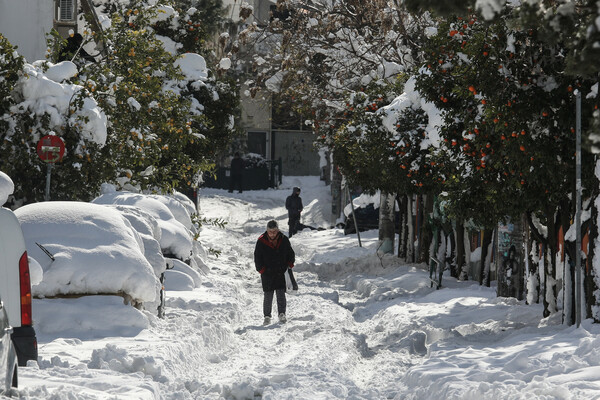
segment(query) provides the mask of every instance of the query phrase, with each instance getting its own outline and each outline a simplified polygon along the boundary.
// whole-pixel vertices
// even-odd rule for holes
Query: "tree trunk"
[[[394,249],[395,229],[395,195],[388,193],[384,193],[382,192],[380,196],[379,219],[379,249],[378,251],[384,254],[388,254],[393,253]]]
[[[556,303],[557,295],[556,268],[557,242],[557,225],[555,221],[555,210],[551,207],[547,207],[545,211],[546,220],[548,229],[548,247],[550,259],[549,262],[545,262],[545,289],[546,287],[544,302],[544,317],[546,317],[557,311],[557,307]]]
[[[400,200],[400,196],[397,196],[396,199],[400,213],[400,219],[399,224],[400,230],[398,234],[398,257],[404,259],[406,262],[407,252],[408,223],[408,214],[407,205],[408,201],[407,199],[407,195],[402,195]]]
[[[598,288],[594,281],[595,276],[598,272],[594,270],[593,265],[594,265],[593,261],[595,257],[596,250],[595,246],[598,235],[598,227],[597,223],[598,219],[598,210],[594,202],[591,208],[591,217],[588,231],[589,233],[589,250],[587,259],[590,267],[586,269],[584,284],[586,305],[586,318],[594,318],[595,322],[599,322],[599,320],[595,318],[592,311],[597,304],[596,298],[594,293]]]
[[[424,199],[425,197],[424,207],[422,207],[421,220],[421,237],[419,241],[419,260],[416,262],[429,262],[429,252],[432,239],[432,228],[429,219],[430,216],[433,211],[433,195],[423,195]]]
[[[415,241],[414,258],[416,263],[421,263],[421,258],[422,236],[423,235],[422,228],[423,223],[422,222],[424,214],[423,209],[423,200],[422,195],[416,195],[416,204],[415,227],[415,235],[416,239]]]
[[[415,262],[414,229],[412,208],[413,208],[413,195],[407,195],[407,251],[406,258],[407,262],[413,263]]]
[[[576,296],[575,277],[576,243],[565,239],[564,244],[565,262],[563,266],[563,323],[571,325],[576,324]],[[564,201],[561,204],[558,221],[559,221],[558,228],[562,227],[564,234],[568,231],[570,227],[571,216],[569,203]]]
[[[449,263],[450,271],[450,275],[455,278],[459,277],[458,269],[456,261],[456,238],[454,233],[454,229],[451,222],[446,222],[443,227],[444,239],[447,245],[449,239],[450,245],[450,251],[445,253],[450,255],[444,258]]]
[[[332,224],[335,225],[336,221],[343,216],[342,193],[342,176],[337,167],[333,166],[331,186],[330,188],[331,192],[332,200],[331,206],[332,220]]]
[[[487,287],[490,287],[490,278],[489,269],[487,268],[486,261],[489,246],[491,243],[493,235],[493,229],[485,229],[483,233],[481,248],[480,270],[479,277],[479,284],[483,286],[484,282]]]
[[[525,263],[523,232],[523,222],[519,219],[511,220],[498,224],[496,235],[497,240],[496,245],[497,257],[496,261],[497,281],[497,295],[503,297],[514,297],[522,300],[523,293],[524,275],[523,270]]]
[[[466,272],[465,247],[464,234],[464,225],[462,220],[457,220],[456,223],[455,233],[456,239],[456,258],[457,278],[464,280],[468,280],[468,275]]]
[[[541,291],[541,280],[539,272],[539,256],[537,255],[539,251],[538,246],[546,241],[537,230],[532,222],[530,213],[526,213],[527,229],[527,257],[529,270],[527,274],[528,278],[527,289],[528,287],[527,304],[539,303]]]

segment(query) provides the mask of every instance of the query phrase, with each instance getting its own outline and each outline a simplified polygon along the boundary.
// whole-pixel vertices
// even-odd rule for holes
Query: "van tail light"
[[[32,325],[32,299],[31,292],[30,275],[27,252],[25,250],[19,261],[20,290],[21,306],[21,326],[28,326]]]

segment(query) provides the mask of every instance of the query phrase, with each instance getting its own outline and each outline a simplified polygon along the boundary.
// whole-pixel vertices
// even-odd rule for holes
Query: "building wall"
[[[30,63],[36,60],[45,59],[46,51],[46,34],[49,33],[53,26],[54,4],[53,0],[0,0],[0,33],[8,39],[10,43],[18,47],[17,51]]]
[[[257,19],[258,19],[257,23],[264,23],[268,21],[270,17],[270,9],[271,5],[275,5],[277,1],[265,0],[254,0],[254,13]]]
[[[241,90],[241,122],[243,127],[248,130],[254,130],[267,131],[271,129],[271,105],[270,94],[262,92],[258,92],[253,98],[248,93],[248,88],[246,85],[242,85]]]
[[[313,145],[314,140],[314,136],[311,132],[301,131],[272,131],[273,143],[273,159],[282,159],[282,171],[284,176],[320,176],[320,157],[317,150]]]
[[[227,12],[226,17],[231,19],[234,21],[238,21],[239,19],[239,14],[240,6],[243,0],[223,0],[223,7],[228,8]]]
[[[253,12],[256,17],[257,18],[251,17],[246,21],[249,23],[257,22],[258,23],[264,23],[269,17],[270,6],[276,4],[276,1],[270,0],[223,0],[223,7],[229,7],[227,17],[232,19],[234,21],[239,21],[239,14],[240,6],[244,1],[252,6],[254,10]]]
[[[254,97],[250,96],[247,86],[242,86],[240,91],[241,97],[241,119],[240,124],[247,134],[247,146],[249,152],[260,154],[272,160],[282,159],[282,169],[283,175],[312,176],[321,176],[319,153],[313,146],[314,136],[310,131],[279,130],[273,129],[272,119],[271,94],[263,91],[256,93]],[[253,6],[255,18],[251,17],[246,21],[247,25],[255,22],[259,24],[269,21],[270,15],[270,7],[276,4],[276,0],[223,0],[223,4],[230,7],[227,15],[235,21],[239,21],[239,8],[242,2],[245,1]]]

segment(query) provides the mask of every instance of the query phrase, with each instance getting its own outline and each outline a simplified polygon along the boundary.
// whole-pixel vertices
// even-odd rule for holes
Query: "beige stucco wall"
[[[248,95],[248,88],[246,85],[242,85],[241,92],[241,119],[242,125],[245,129],[258,130],[264,130],[266,131],[271,129],[271,103],[269,93],[259,92],[253,98]]]
[[[53,24],[54,2],[51,0],[0,0],[0,33],[9,40],[11,44],[18,46],[17,51],[30,63],[36,60],[45,59],[46,49],[46,35],[52,28]]]

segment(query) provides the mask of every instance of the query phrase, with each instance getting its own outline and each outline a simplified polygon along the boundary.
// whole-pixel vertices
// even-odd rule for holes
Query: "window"
[[[248,132],[248,140],[247,144],[248,152],[258,154],[266,158],[266,132]]]
[[[66,20],[74,20],[75,18],[75,4],[76,0],[59,0],[59,20],[65,21]]]

